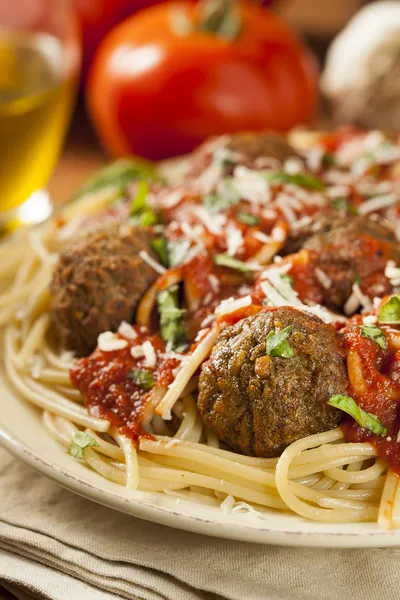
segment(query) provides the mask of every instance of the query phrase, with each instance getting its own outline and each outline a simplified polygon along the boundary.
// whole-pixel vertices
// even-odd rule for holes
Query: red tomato
[[[114,26],[125,18],[132,15],[143,8],[159,3],[164,0],[74,0],[75,7],[80,25],[82,37],[83,56],[82,71],[83,78],[85,78],[89,69],[95,51],[103,38]]]
[[[118,156],[133,154],[156,160],[189,152],[209,136],[238,131],[272,129],[284,131],[308,119],[315,108],[317,96],[317,74],[314,59],[278,17],[252,3],[244,1],[240,3],[241,31],[235,39],[228,40],[214,34],[197,30],[188,33],[178,34],[172,24],[178,4],[170,2],[144,10],[123,22],[108,34],[96,54],[89,79],[88,103],[92,118],[102,141],[111,154]],[[198,22],[198,8],[194,5],[181,5],[192,23]]]

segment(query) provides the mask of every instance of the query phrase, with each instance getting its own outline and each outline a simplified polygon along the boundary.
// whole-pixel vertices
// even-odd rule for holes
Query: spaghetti
[[[168,250],[179,254],[179,244],[187,242],[175,264],[156,265],[157,276],[137,307],[136,325],[122,324],[117,333],[103,334],[93,355],[76,361],[72,352],[57,348],[49,288],[57,257],[84,223],[108,213],[108,198],[115,198],[114,188],[86,197],[65,209],[60,220],[21,234],[0,249],[1,272],[0,323],[4,328],[4,369],[14,392],[43,411],[43,425],[71,454],[111,481],[129,488],[170,494],[232,512],[269,509],[291,511],[307,519],[324,522],[352,522],[377,521],[384,528],[400,525],[399,451],[396,436],[400,423],[390,414],[400,397],[398,379],[400,338],[396,318],[380,323],[383,308],[397,290],[390,282],[399,276],[384,246],[376,272],[351,286],[343,314],[325,298],[333,285],[330,273],[322,269],[315,249],[301,249],[269,262],[303,229],[315,224],[314,217],[340,196],[340,211],[361,206],[363,215],[373,213],[398,229],[397,202],[387,200],[397,184],[392,172],[400,155],[398,145],[379,134],[341,133],[296,143],[303,162],[261,171],[242,158],[230,176],[215,178],[215,165],[203,165],[201,181],[194,176],[180,188],[153,188],[149,210],[162,211],[164,223],[162,233]],[[384,438],[349,417],[342,426],[291,442],[279,457],[267,458],[240,454],[228,448],[202,420],[197,405],[199,371],[225,328],[268,309],[289,305],[338,328],[346,352],[350,399],[388,429]],[[171,289],[183,288],[188,348],[161,339],[163,301],[175,302]],[[118,383],[132,400],[127,409],[103,399]],[[133,378],[114,379],[122,368],[132,373]],[[206,172],[213,166],[212,190],[205,191],[201,186],[211,187]],[[182,309],[174,305],[167,315],[179,316]],[[154,313],[161,310],[161,325],[155,325]],[[98,381],[95,398],[90,384],[96,376]],[[158,256],[143,257],[151,267]],[[361,254],[372,260],[366,244]],[[208,211],[202,200],[206,195],[212,211]],[[155,224],[154,234],[162,230]]]

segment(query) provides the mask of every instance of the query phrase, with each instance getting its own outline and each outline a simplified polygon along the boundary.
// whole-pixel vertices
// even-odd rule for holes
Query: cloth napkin
[[[0,449],[0,583],[22,600],[40,599],[53,600],[109,600],[121,597],[136,600],[333,600],[340,598],[392,600],[400,598],[400,549],[330,550],[266,546],[223,540],[180,531],[143,521],[118,513],[68,492]]]

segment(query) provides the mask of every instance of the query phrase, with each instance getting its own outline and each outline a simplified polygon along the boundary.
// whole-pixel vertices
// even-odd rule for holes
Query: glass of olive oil
[[[79,44],[72,4],[67,0],[0,0],[0,232],[9,231],[22,223],[35,223],[47,218],[51,211],[51,204],[45,188],[57,161],[73,107],[80,60]]]

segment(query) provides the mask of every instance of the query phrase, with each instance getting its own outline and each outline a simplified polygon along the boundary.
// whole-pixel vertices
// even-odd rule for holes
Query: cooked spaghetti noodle
[[[290,305],[308,310],[342,326],[346,320],[328,307],[305,301],[301,294],[293,294],[279,284],[277,277],[288,273],[295,279],[298,272],[308,265],[303,251],[289,256],[257,276],[282,247],[290,230],[288,221],[295,223],[312,215],[314,207],[324,201],[314,193],[314,204],[302,188],[292,197],[289,190],[281,191],[281,198],[263,200],[266,210],[274,211],[281,204],[286,207],[259,237],[262,241],[253,243],[253,254],[246,258],[251,273],[254,265],[257,279],[253,288],[225,271],[227,294],[210,298],[204,313],[202,293],[194,286],[185,263],[160,273],[140,302],[131,341],[123,332],[113,338],[123,341],[120,348],[139,346],[149,351],[149,364],[165,355],[172,361],[168,379],[151,388],[140,413],[140,430],[136,437],[129,434],[127,428],[106,418],[85,401],[85,396],[71,380],[70,373],[76,363],[72,352],[57,349],[51,312],[50,282],[58,254],[68,242],[67,227],[73,231],[79,219],[88,214],[99,213],[107,206],[107,194],[93,195],[67,208],[63,215],[63,225],[51,222],[31,232],[20,233],[16,239],[0,247],[2,294],[0,298],[0,324],[4,326],[4,367],[9,383],[17,394],[43,411],[45,429],[66,448],[70,448],[78,432],[85,432],[89,441],[82,449],[80,458],[90,467],[111,481],[129,488],[172,494],[189,501],[200,502],[234,512],[252,510],[263,512],[265,508],[293,512],[307,519],[324,522],[350,522],[377,521],[383,527],[397,527],[400,522],[400,488],[395,469],[389,468],[373,438],[364,441],[354,422],[293,441],[277,459],[249,456],[235,452],[219,441],[214,432],[204,425],[196,405],[199,369],[212,351],[227,315],[237,321],[266,309],[254,298],[264,290],[275,306]],[[148,341],[144,330],[151,330],[158,294],[184,282],[185,305],[192,314],[201,311],[197,335],[189,350],[172,350]],[[360,401],[370,393],[373,378],[371,362],[366,372],[367,350],[352,331],[343,335],[347,345],[347,369],[352,392]],[[394,398],[398,397],[396,380],[377,373],[376,388]],[[192,238],[188,255],[198,241],[192,217],[182,227]],[[393,349],[398,349],[400,335],[392,325],[385,334]],[[205,221],[209,218],[188,202],[180,212],[183,224],[185,210]],[[323,143],[318,139],[305,155],[309,161],[317,151],[323,154]],[[367,301],[352,287],[360,308]],[[229,299],[230,289],[246,288]],[[376,319],[372,304],[364,312]],[[247,178],[249,189],[254,178],[255,170]],[[354,133],[349,143],[361,142]],[[356,316],[358,327],[363,323],[363,316]],[[168,199],[161,194],[159,202],[166,204]],[[342,170],[348,174],[354,166],[354,159],[350,167]],[[338,143],[337,153],[347,150]],[[372,402],[364,408],[374,412]],[[327,170],[325,180],[333,174]]]

